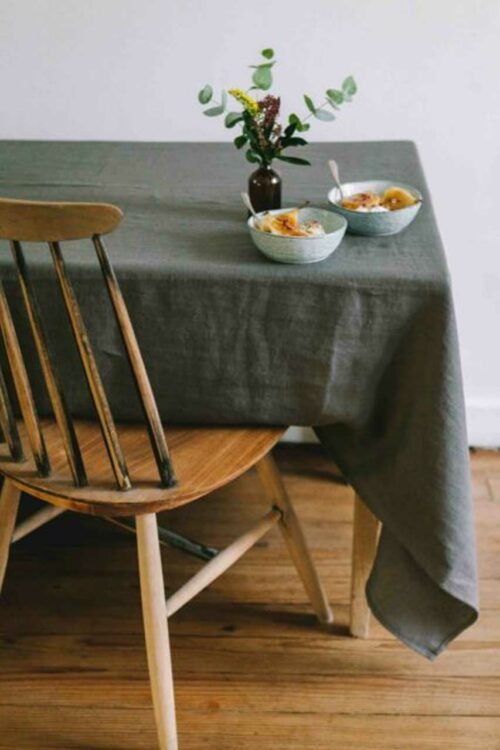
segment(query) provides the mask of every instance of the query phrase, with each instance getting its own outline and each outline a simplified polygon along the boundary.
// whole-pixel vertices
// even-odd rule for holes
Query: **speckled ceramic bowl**
[[[272,260],[283,263],[296,264],[314,263],[325,259],[336,249],[342,240],[347,227],[347,222],[345,218],[329,210],[307,207],[299,210],[299,221],[316,220],[322,224],[326,234],[318,237],[287,237],[264,232],[255,228],[253,216],[249,218],[248,224],[253,242],[262,253]],[[271,214],[279,214],[294,210],[288,207],[276,210],[270,211]],[[262,216],[266,211],[257,215]]]
[[[415,196],[418,202],[411,206],[393,211],[381,212],[360,212],[347,209],[340,205],[340,191],[336,186],[328,193],[328,199],[332,206],[333,210],[346,219],[348,223],[348,231],[351,233],[370,236],[390,235],[398,233],[408,226],[416,217],[420,209],[422,201],[422,195],[417,189],[409,185],[399,182],[383,180],[371,180],[359,182],[343,183],[342,186],[345,197],[358,193],[370,191],[380,194],[390,187],[395,186],[403,188]]]

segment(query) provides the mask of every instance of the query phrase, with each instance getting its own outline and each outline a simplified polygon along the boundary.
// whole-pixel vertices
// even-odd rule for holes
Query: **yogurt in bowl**
[[[368,181],[345,183],[342,186],[344,197],[343,201],[338,187],[334,187],[328,194],[328,199],[334,211],[345,217],[348,223],[348,229],[350,233],[372,236],[379,236],[396,234],[408,226],[415,218],[419,211],[423,200],[422,195],[415,187],[402,183],[385,180],[370,180]],[[388,197],[382,200],[382,195]],[[410,205],[403,205],[406,201]]]
[[[347,226],[347,219],[329,210],[309,207],[299,209],[295,216],[296,209],[279,209],[257,214],[256,220],[252,215],[248,220],[248,225],[253,242],[264,255],[273,260],[281,263],[300,264],[319,262],[325,259],[338,247],[344,236]],[[276,219],[290,214],[294,216],[288,231],[286,226],[288,222],[284,219],[285,226],[281,229],[290,232],[282,234],[279,221],[275,223]],[[277,231],[273,232],[273,226]]]

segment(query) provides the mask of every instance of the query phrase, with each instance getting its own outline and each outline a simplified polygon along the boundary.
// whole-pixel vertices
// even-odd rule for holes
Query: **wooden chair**
[[[22,418],[17,422],[3,375],[0,371],[0,423],[5,441],[0,447],[0,473],[5,477],[0,499],[0,589],[4,577],[10,544],[66,510],[119,519],[126,516],[135,517],[145,638],[159,745],[162,750],[174,750],[177,746],[174,694],[167,619],[236,561],[275,525],[279,526],[318,619],[328,624],[333,619],[296,515],[270,452],[285,430],[281,427],[235,428],[163,428],[125,303],[101,237],[115,229],[123,217],[119,208],[108,204],[46,203],[0,200],[0,239],[9,240],[29,322],[55,418],[39,420],[27,372],[4,289],[0,283],[0,328]],[[165,600],[156,514],[199,499],[232,480],[254,466],[271,502],[270,511],[249,530],[213,558],[179,590]],[[144,412],[144,424],[115,426],[87,332],[65,263],[59,242],[89,238],[93,243]],[[95,422],[73,420],[68,410],[57,369],[44,329],[21,242],[48,242],[57,279],[97,415]],[[21,490],[49,504],[45,508],[14,529]]]

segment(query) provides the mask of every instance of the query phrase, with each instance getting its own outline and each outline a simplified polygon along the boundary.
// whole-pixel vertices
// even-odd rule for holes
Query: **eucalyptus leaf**
[[[242,114],[239,112],[229,112],[225,118],[225,125],[227,128],[231,128],[235,126],[239,122],[243,120]]]
[[[261,51],[262,56],[267,59],[272,59],[274,56],[274,50],[271,48],[267,48]]]
[[[294,157],[278,155],[276,158],[282,161],[293,164],[298,165],[310,165],[310,162],[304,159],[296,157]]]
[[[294,124],[298,132],[304,132],[308,130],[310,126],[306,123],[302,122],[298,117],[294,116],[295,118]]]
[[[220,105],[223,109],[223,111],[225,110],[227,103],[227,94],[225,90],[222,90],[221,93],[221,100]]]
[[[344,95],[342,91],[335,89],[329,89],[326,91],[326,95],[331,102],[336,105],[341,105],[344,101]]]
[[[332,121],[336,119],[334,114],[327,110],[323,109],[317,109],[315,113],[315,116],[318,120],[323,121]]]
[[[241,149],[247,142],[247,137],[244,135],[240,135],[235,138],[233,142],[237,149]]]
[[[256,68],[252,76],[252,80],[256,87],[263,90],[268,90],[272,85],[272,75],[271,68],[267,65],[263,65]]]
[[[353,77],[354,76],[349,76],[343,81],[342,88],[343,94],[349,97],[353,96],[357,91],[357,85]]]
[[[218,106],[207,109],[209,110],[204,110],[203,112],[206,116],[211,117],[220,116],[224,111],[224,107],[223,107],[219,105]]]
[[[315,114],[316,112],[316,108],[312,100],[308,95],[304,95],[304,100],[308,109],[309,109],[311,113]]]
[[[204,105],[209,103],[213,95],[213,90],[211,86],[207,84],[202,88],[198,94],[198,99],[200,103]]]

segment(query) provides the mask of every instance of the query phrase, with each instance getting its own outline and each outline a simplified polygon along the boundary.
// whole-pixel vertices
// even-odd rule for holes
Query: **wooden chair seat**
[[[18,488],[38,498],[59,506],[93,515],[122,516],[157,512],[174,508],[199,498],[228,483],[246,471],[271,450],[285,431],[283,427],[170,427],[164,429],[178,481],[176,486],[169,488],[160,486],[156,466],[145,426],[136,424],[120,425],[118,430],[133,487],[126,491],[118,490],[106,453],[99,424],[87,421],[74,422],[89,480],[89,486],[76,487],[72,480],[60,432],[54,420],[43,420],[41,424],[52,468],[51,476],[39,477],[33,457],[21,463],[11,461],[7,444],[0,444],[0,458],[1,472],[10,478]],[[18,422],[21,439],[26,442],[24,423]]]

